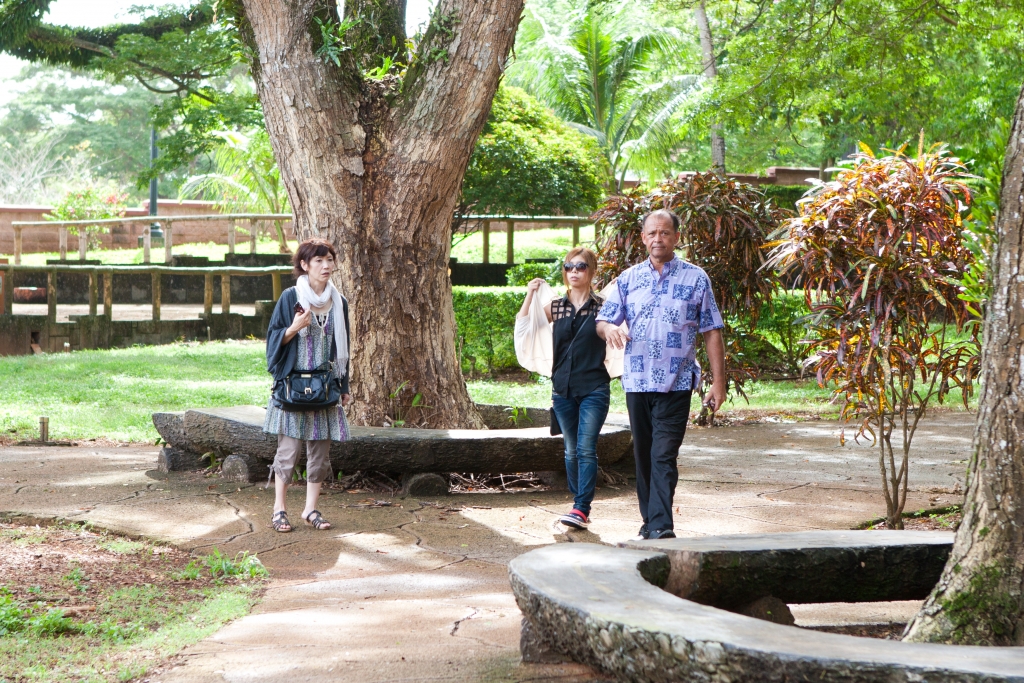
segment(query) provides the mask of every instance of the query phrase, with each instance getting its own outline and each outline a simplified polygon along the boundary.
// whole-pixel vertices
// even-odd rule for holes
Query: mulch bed
[[[79,623],[108,619],[98,608],[111,593],[123,588],[138,586],[154,586],[162,588],[173,601],[195,601],[197,591],[215,582],[208,574],[192,580],[176,580],[175,575],[186,567],[193,558],[187,553],[177,549],[92,530],[80,525],[36,526],[2,523],[0,529],[0,587],[16,601],[40,610],[58,607]]]

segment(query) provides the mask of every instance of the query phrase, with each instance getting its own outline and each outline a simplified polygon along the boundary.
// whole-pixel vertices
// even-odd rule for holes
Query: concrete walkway
[[[422,499],[388,498],[367,493],[327,492],[320,508],[335,527],[329,532],[314,532],[298,520],[304,493],[300,485],[289,494],[296,532],[278,535],[269,528],[273,491],[190,473],[158,474],[154,469],[156,447],[89,448],[83,447],[9,447],[0,449],[0,511],[89,521],[112,530],[158,538],[201,553],[215,546],[224,552],[256,551],[273,575],[264,600],[253,613],[187,650],[151,681],[185,681],[592,681],[600,678],[583,666],[521,664],[518,653],[520,615],[508,586],[506,566],[511,558],[538,545],[570,540],[616,543],[634,535],[640,523],[632,484],[599,488],[591,531],[566,535],[554,520],[570,507],[570,495],[561,491],[525,494],[468,494]],[[869,444],[839,443],[837,424],[823,421],[692,429],[681,450],[676,522],[680,536],[845,528],[884,513],[875,454]],[[921,423],[911,464],[908,510],[960,502],[974,415],[946,412]]]

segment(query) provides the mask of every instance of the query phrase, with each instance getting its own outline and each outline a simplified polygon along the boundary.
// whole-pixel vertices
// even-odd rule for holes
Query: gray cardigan
[[[285,333],[295,317],[294,307],[298,302],[297,294],[294,286],[283,291],[276,305],[268,327],[266,352],[268,372],[274,377],[275,382],[283,379],[294,370],[297,357],[298,339],[297,335],[288,344],[282,344]],[[351,344],[347,298],[342,297],[343,315],[347,338]],[[344,376],[341,380],[343,394],[349,394],[349,365],[346,365]],[[336,358],[337,352],[332,336],[330,359]]]

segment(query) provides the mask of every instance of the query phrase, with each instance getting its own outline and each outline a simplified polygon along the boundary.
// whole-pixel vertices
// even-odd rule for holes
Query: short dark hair
[[[653,217],[663,218],[671,221],[674,231],[679,233],[681,220],[674,212],[664,209],[657,209],[644,216],[641,223],[642,230],[645,228],[647,220]]]
[[[318,238],[312,238],[302,242],[297,249],[293,256],[294,275],[297,277],[307,274],[300,264],[304,261],[308,264],[316,257],[323,257],[329,254],[337,261],[337,253],[333,245],[325,240]]]

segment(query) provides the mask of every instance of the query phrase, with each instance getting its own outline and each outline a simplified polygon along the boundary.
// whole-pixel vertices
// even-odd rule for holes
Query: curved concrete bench
[[[629,542],[621,545],[629,548],[662,552],[670,558],[671,570],[665,590],[693,601],[726,609],[738,609],[762,597],[771,596],[788,603],[863,602],[925,599],[938,581],[952,546],[953,532],[893,531],[814,531],[787,533],[736,535]]]
[[[585,544],[569,543],[543,547],[513,559],[509,569],[513,592],[532,629],[556,650],[577,661],[594,665],[626,681],[882,681],[973,682],[1009,681],[1024,682],[1024,648],[996,648],[917,644],[832,634],[774,624],[678,598],[658,587],[668,580],[670,560],[664,553]]]
[[[440,430],[350,427],[350,441],[331,444],[331,461],[335,470],[346,472],[367,469],[398,473],[447,472],[507,473],[564,470],[564,444],[561,436],[552,437],[546,426],[528,429]],[[277,437],[263,433],[265,409],[257,406],[236,407],[153,414],[154,425],[168,446],[162,453],[160,467],[164,470],[191,469],[197,467],[200,454],[212,451],[224,454],[241,454],[255,461],[249,469],[266,477],[266,466],[273,460],[277,445]],[[599,437],[598,453],[601,463],[614,463],[630,450],[631,434],[626,428],[606,424]]]

